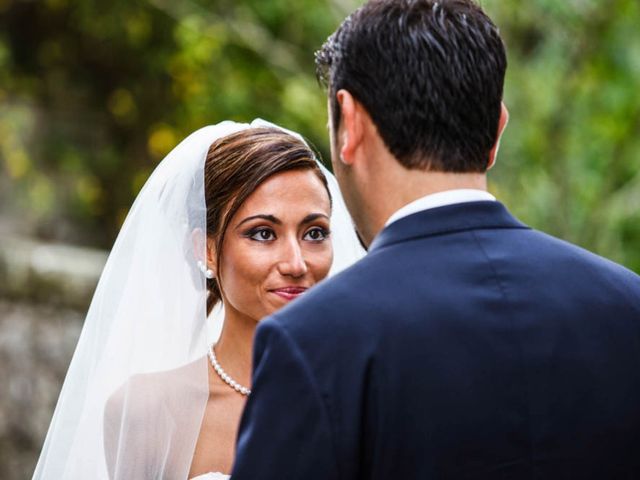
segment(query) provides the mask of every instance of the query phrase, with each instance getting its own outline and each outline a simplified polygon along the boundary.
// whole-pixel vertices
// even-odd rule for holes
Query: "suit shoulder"
[[[575,244],[569,242],[540,231],[535,230],[531,230],[532,234],[538,238],[549,248],[591,268],[593,271],[597,271],[605,275],[609,275],[627,281],[636,288],[640,288],[640,276],[624,266]]]
[[[324,280],[309,291],[261,323],[276,326],[283,328],[295,338],[299,333],[324,332],[331,331],[335,328],[340,330],[341,334],[347,334],[351,328],[357,331],[358,319],[368,318],[369,311],[372,307],[372,291],[376,291],[376,284],[385,266],[375,254],[366,257],[333,277]]]
[[[538,285],[554,286],[556,293],[562,292],[566,295],[581,297],[587,302],[613,302],[626,305],[640,313],[640,276],[623,266],[574,244],[537,230],[528,230],[499,236],[492,233],[480,232],[476,234],[488,259],[497,270],[510,277],[519,279],[523,285],[533,282]]]
[[[325,279],[313,288],[301,298],[287,306],[283,311],[284,312],[290,309],[306,309],[329,305],[345,307],[351,304],[356,304],[357,292],[370,286],[385,267],[384,263],[379,255],[369,255],[353,265],[332,277]]]

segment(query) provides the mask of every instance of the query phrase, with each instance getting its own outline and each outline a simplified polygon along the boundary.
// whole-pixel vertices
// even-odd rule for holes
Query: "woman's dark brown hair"
[[[221,138],[212,144],[207,155],[204,172],[205,198],[207,209],[206,229],[208,237],[215,240],[218,271],[215,279],[207,279],[208,296],[207,301],[207,315],[222,297],[218,280],[222,247],[226,231],[232,218],[244,202],[265,180],[279,173],[294,170],[313,170],[326,188],[331,200],[327,181],[315,159],[314,152],[300,139],[275,128],[252,128]]]

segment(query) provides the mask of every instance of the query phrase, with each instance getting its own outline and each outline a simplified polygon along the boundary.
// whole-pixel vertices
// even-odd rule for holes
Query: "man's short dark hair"
[[[365,107],[389,150],[406,168],[453,172],[485,172],[488,164],[489,153],[497,138],[506,65],[505,49],[497,28],[476,3],[470,0],[371,0],[346,19],[316,54],[317,77],[328,87],[334,127],[338,128],[341,115],[335,92],[345,88]]]

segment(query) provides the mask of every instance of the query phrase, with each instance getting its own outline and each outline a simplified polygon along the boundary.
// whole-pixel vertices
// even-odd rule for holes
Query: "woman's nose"
[[[285,249],[283,253],[283,257],[278,266],[279,274],[295,277],[301,277],[307,273],[308,269],[301,247],[297,240],[291,239],[293,240],[288,241]]]

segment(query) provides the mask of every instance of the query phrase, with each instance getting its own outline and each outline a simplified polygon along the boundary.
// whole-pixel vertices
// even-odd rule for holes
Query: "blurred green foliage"
[[[540,0],[517,2],[495,0],[485,2],[506,39],[510,64],[507,76],[505,98],[512,115],[502,146],[499,162],[492,178],[494,191],[527,223],[602,254],[640,272],[640,96],[636,93],[640,87],[640,3],[635,0],[613,0],[606,2],[595,0]]]
[[[360,3],[356,0],[101,0],[0,0],[0,212],[21,217],[42,237],[109,247],[136,193],[159,160],[186,134],[204,125],[227,119],[246,121],[258,116],[302,132],[328,157],[326,97],[314,78],[313,53],[344,17]],[[500,27],[508,47],[509,63],[505,100],[512,117],[503,141],[498,164],[491,176],[491,188],[524,222],[591,249],[640,272],[640,96],[635,93],[640,86],[640,4],[635,0],[531,0],[527,1],[484,0],[482,4]]]

